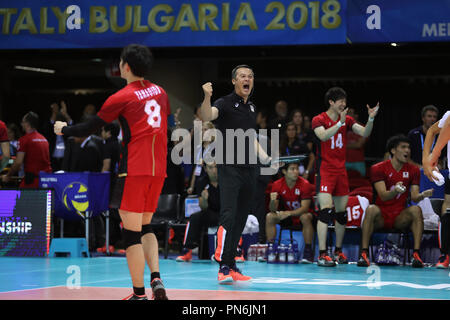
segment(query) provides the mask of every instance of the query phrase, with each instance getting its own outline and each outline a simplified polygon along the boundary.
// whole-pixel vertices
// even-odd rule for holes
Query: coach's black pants
[[[235,262],[236,250],[237,247],[251,209],[254,198],[254,190],[257,178],[259,168],[255,167],[242,167],[226,165],[218,165],[218,180],[220,196],[220,216],[219,229],[217,235],[217,247],[215,257],[222,264],[233,266]]]

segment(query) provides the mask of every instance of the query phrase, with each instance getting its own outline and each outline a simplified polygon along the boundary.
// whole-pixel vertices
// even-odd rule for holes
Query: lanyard
[[[437,136],[435,136],[433,143],[430,149],[430,151],[432,151],[435,145],[437,138]],[[420,134],[422,147],[422,151],[424,146],[424,141],[423,136],[420,132]]]

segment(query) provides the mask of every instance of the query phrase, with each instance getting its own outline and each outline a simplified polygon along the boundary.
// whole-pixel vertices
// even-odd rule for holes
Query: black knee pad
[[[125,229],[123,229],[123,233],[124,243],[125,249],[133,245],[140,244],[141,244],[141,232],[136,231],[132,231]]]
[[[340,224],[342,225],[346,225],[347,221],[347,211],[342,211],[340,212],[336,212],[335,217],[336,221]]]
[[[150,224],[146,224],[148,225],[142,225],[142,229],[141,234],[143,236],[148,233],[154,233],[154,232]]]
[[[331,221],[332,222],[333,217],[334,209],[330,208],[326,208],[318,211],[318,220],[328,225]]]

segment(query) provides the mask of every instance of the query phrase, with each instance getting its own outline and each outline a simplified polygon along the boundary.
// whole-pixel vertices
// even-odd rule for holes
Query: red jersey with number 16
[[[159,177],[166,177],[167,147],[167,118],[170,113],[170,107],[167,95],[163,88],[146,80],[139,80],[128,84],[128,85],[108,98],[100,110],[97,115],[106,122],[111,122],[117,118],[121,126],[123,138],[123,149],[120,162],[119,170],[119,174],[125,173],[129,176],[149,175]]]
[[[347,131],[352,130],[352,126],[356,123],[352,117],[346,116],[345,124],[340,127],[336,134],[326,141],[319,140],[317,144],[317,162],[316,162],[318,169],[323,170],[328,173],[334,173],[338,174],[345,170],[346,154],[346,149]],[[335,125],[341,119],[339,118],[334,122],[325,111],[312,119],[312,129],[314,129],[322,126],[327,129]]]

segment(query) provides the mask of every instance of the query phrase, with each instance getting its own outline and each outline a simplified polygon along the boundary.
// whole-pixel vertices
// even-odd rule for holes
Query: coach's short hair
[[[395,135],[389,138],[386,144],[386,148],[390,155],[393,156],[392,152],[390,151],[394,148],[395,149],[400,143],[404,142],[410,144],[411,144],[411,140],[406,136],[403,134],[397,134],[399,135]]]
[[[232,79],[236,79],[237,70],[241,68],[247,68],[251,70],[254,75],[254,72],[252,68],[252,67],[249,66],[245,64],[240,64],[242,65],[239,65],[234,68],[233,69],[231,74],[232,78]]]
[[[435,114],[439,114],[438,108],[433,105],[428,105],[424,107],[423,107],[421,111],[421,117],[423,118],[424,116],[427,111],[432,111],[437,113]]]
[[[148,74],[151,68],[153,61],[153,57],[151,52],[149,48],[145,46],[137,44],[131,44],[122,49],[120,58],[124,63],[128,63],[132,72],[135,76],[142,77]]]
[[[324,98],[326,107],[329,107],[329,100],[331,100],[334,102],[341,99],[346,99],[347,97],[347,95],[343,88],[337,87],[331,87],[326,93]]]
[[[26,122],[34,129],[37,129],[39,125],[39,117],[35,112],[29,111],[31,112],[26,113],[23,119]]]

